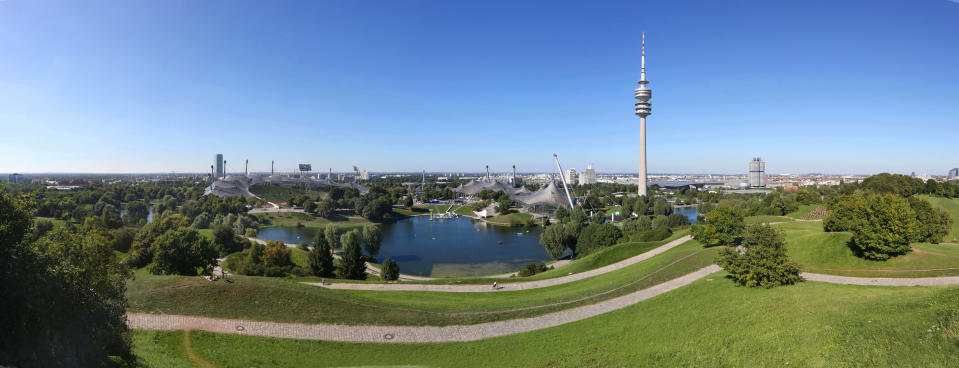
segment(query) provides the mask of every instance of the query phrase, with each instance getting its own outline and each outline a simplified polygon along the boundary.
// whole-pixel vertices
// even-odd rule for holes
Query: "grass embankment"
[[[763,224],[778,223],[795,221],[794,218],[786,216],[759,215],[757,216],[749,216],[744,218],[744,223],[748,225],[755,224]]]
[[[818,204],[814,204],[810,205],[800,205],[799,209],[786,215],[787,216],[793,219],[801,219],[815,209],[821,205]]]
[[[269,224],[265,226],[286,226],[295,227],[301,225],[307,227],[325,227],[330,223],[342,228],[348,228],[359,227],[371,222],[360,216],[346,216],[340,215],[329,219],[321,217],[313,216],[309,214],[296,212],[279,212],[277,213],[258,213],[253,215],[268,220]]]
[[[299,283],[296,279],[234,276],[232,283],[210,282],[198,277],[160,276],[138,273],[136,279],[129,282],[127,294],[131,311],[190,315],[286,322],[392,325],[436,325],[469,324],[534,316],[603,300],[638,290],[687,274],[713,262],[718,248],[703,249],[698,242],[690,241],[665,253],[626,268],[579,281],[540,289],[494,293],[463,293],[336,291]]]
[[[919,197],[927,200],[935,206],[945,209],[953,216],[953,225],[949,234],[945,237],[944,241],[954,243],[959,242],[959,198],[951,198],[953,199],[938,197],[932,197],[923,195]]]
[[[287,202],[290,198],[305,195],[311,198],[315,198],[326,194],[328,190],[315,190],[307,189],[302,186],[282,186],[270,184],[257,184],[250,187],[250,192],[267,201],[274,202]]]
[[[959,275],[959,247],[953,245],[913,244],[913,251],[886,261],[873,261],[858,257],[848,244],[852,237],[852,233],[840,232],[834,233],[824,232],[822,222],[791,222],[778,225],[786,232],[786,242],[790,257],[802,266],[804,271],[829,274],[866,277],[926,277]]]
[[[627,366],[770,367],[774,366],[879,367],[931,367],[954,366],[959,355],[958,287],[927,287],[899,288],[838,285],[810,282],[767,290],[738,287],[718,273],[684,287],[622,309],[577,322],[527,333],[463,343],[410,344],[347,343],[263,338],[192,331],[190,335],[192,348],[200,358],[221,366],[257,366],[298,367],[317,363],[327,366],[410,365],[443,367],[596,366]],[[163,366],[177,357],[180,332],[154,332],[136,331],[135,352],[150,351],[148,365]],[[153,353],[171,351],[169,358]]]

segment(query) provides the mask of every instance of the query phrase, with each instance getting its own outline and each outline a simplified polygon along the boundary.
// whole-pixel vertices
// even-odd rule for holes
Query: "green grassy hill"
[[[944,241],[951,242],[959,242],[959,198],[954,198],[950,199],[946,198],[925,196],[920,196],[927,200],[935,206],[942,208],[950,212],[953,218],[953,226],[951,232],[946,237]]]
[[[610,313],[561,326],[515,335],[464,343],[402,344],[346,343],[264,338],[191,331],[190,344],[197,357],[220,366],[254,366],[297,367],[319,363],[325,366],[410,365],[440,367],[474,366],[479,367],[533,366],[554,367],[613,366],[780,367],[787,366],[844,367],[954,367],[959,353],[959,287],[891,288],[824,284],[811,282],[768,290],[738,287],[718,273],[690,285]],[[147,366],[166,367],[187,359],[183,351],[183,332],[134,332],[135,347]]]

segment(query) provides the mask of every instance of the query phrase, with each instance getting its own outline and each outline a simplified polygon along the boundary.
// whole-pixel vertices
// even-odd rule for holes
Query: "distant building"
[[[13,173],[8,176],[8,182],[14,184],[23,184],[25,181],[24,175],[17,173]]]
[[[367,170],[363,170],[360,172],[359,179],[362,180],[369,180],[370,178],[369,172]]]
[[[948,178],[950,179],[954,179],[959,178],[959,168],[954,168],[950,170],[949,169]]]
[[[224,176],[224,166],[223,155],[221,154],[217,154],[216,153],[215,158],[216,178],[220,178]]]
[[[597,179],[595,171],[592,163],[588,164],[587,169],[579,174],[579,184],[593,184],[597,183]]]
[[[575,168],[571,168],[567,170],[566,169],[565,177],[566,181],[569,185],[573,185],[577,183],[577,179],[576,172]]]
[[[749,166],[748,183],[749,187],[766,187],[765,162],[759,157],[755,157],[750,161]]]

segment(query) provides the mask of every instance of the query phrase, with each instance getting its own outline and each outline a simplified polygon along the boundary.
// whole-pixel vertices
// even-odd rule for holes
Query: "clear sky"
[[[942,175],[959,162],[959,2],[947,0],[857,1],[414,1],[192,1],[84,1],[0,0],[0,172],[207,172],[216,152],[225,154],[230,170],[242,170],[242,159],[250,159],[253,171],[268,170],[272,159],[284,171],[301,162],[345,172],[352,164],[371,171],[481,171],[486,163],[494,170],[550,171],[554,151],[566,167],[584,168],[591,161],[600,172],[636,171],[640,120],[633,113],[633,93],[640,71],[640,31],[647,30],[647,62],[653,108],[648,124],[650,172],[745,173],[750,157],[763,156],[769,173],[841,173],[912,172]]]

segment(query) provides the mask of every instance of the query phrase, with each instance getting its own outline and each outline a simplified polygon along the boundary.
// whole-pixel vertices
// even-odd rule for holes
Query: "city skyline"
[[[502,2],[480,6],[435,4],[363,3],[299,4],[281,13],[252,3],[158,3],[146,7],[116,2],[50,5],[12,0],[0,2],[0,48],[17,57],[0,60],[0,144],[0,172],[207,172],[212,153],[223,153],[233,173],[248,158],[251,172],[268,172],[271,159],[289,168],[302,161],[346,172],[352,164],[373,172],[479,172],[484,165],[506,169],[515,164],[523,172],[550,172],[555,151],[565,167],[578,168],[595,161],[598,172],[636,172],[639,128],[629,95],[640,75],[640,28],[652,36],[650,71],[657,77],[656,117],[647,128],[649,173],[745,173],[749,158],[763,156],[769,173],[866,174],[884,172],[944,175],[959,164],[954,152],[959,74],[954,72],[957,3],[948,1],[775,4],[750,3],[614,4],[599,8],[584,4],[559,4],[547,8]]]

